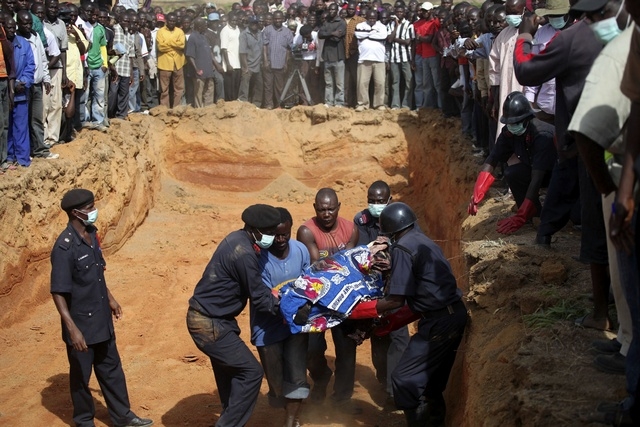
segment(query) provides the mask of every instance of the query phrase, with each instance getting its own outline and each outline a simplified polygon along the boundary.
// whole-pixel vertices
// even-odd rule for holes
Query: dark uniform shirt
[[[458,288],[449,263],[439,247],[430,239],[418,229],[414,227],[400,238],[392,247],[391,254],[392,264],[389,294],[405,296],[409,308],[416,313],[426,313],[433,310],[439,310],[460,300],[463,293]]]
[[[556,149],[554,143],[554,126],[534,118],[530,122],[525,134],[518,136],[512,134],[504,127],[491,153],[485,162],[495,167],[498,162],[506,162],[514,152],[520,161],[535,170],[549,171],[553,170],[557,157]]]
[[[514,72],[520,84],[528,86],[538,86],[551,79],[556,78],[556,100],[555,123],[558,148],[562,150],[558,153],[564,157],[563,148],[567,149],[573,145],[567,130],[572,116],[577,106],[587,76],[593,63],[603,47],[602,43],[597,40],[594,33],[585,21],[580,20],[569,28],[560,32],[551,40],[540,54],[536,55],[532,53],[532,43],[518,38],[514,51]]]
[[[359,232],[359,237],[357,245],[366,245],[374,240],[378,237],[380,232],[379,225],[379,218],[373,217],[368,209],[365,209],[355,215],[354,222]]]
[[[65,297],[72,319],[83,335],[87,345],[95,344],[109,340],[113,336],[114,330],[111,310],[109,305],[108,294],[104,274],[106,265],[96,234],[96,230],[93,226],[89,229],[91,243],[86,242],[69,222],[67,227],[59,236],[51,252],[52,271],[51,276],[51,293],[60,294]],[[63,322],[62,327],[63,340],[70,346],[71,343],[68,330]]]
[[[247,232],[243,230],[238,230],[229,234],[219,245],[205,269],[202,277],[195,287],[194,294],[189,301],[189,306],[202,314],[214,318],[222,318],[231,319],[240,314],[246,305],[247,299],[251,298],[252,304],[258,311],[269,312],[275,315],[278,311],[278,300],[271,293],[270,289],[263,284],[259,262],[259,253],[254,247],[254,243]]]

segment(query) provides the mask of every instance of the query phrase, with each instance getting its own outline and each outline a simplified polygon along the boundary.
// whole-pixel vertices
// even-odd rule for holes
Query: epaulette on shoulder
[[[356,216],[356,223],[359,225],[365,225],[370,222],[370,217],[368,214],[368,210],[366,210],[359,212]]]
[[[71,232],[67,231],[65,231],[65,232],[61,234],[57,240],[56,245],[58,247],[64,250],[68,250],[71,246],[73,242],[73,237]]]

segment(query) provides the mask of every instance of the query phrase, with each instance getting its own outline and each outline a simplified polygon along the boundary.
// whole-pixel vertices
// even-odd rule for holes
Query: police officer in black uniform
[[[497,231],[507,234],[517,231],[523,224],[542,211],[539,199],[539,190],[544,184],[548,184],[556,162],[557,154],[554,142],[554,126],[535,118],[535,112],[522,92],[513,92],[507,96],[503,106],[503,115],[499,120],[506,125],[502,130],[493,149],[483,165],[475,185],[468,212],[471,216],[477,214],[477,206],[482,200],[494,180],[492,173],[498,163],[507,163],[504,175],[519,209],[516,215],[498,222]]]
[[[153,420],[139,418],[131,411],[125,378],[116,344],[112,315],[119,319],[122,315],[122,308],[113,297],[106,285],[104,273],[105,264],[94,224],[98,213],[94,205],[94,194],[85,189],[72,189],[62,197],[61,206],[70,219],[67,227],[59,236],[51,252],[51,294],[62,321],[62,337],[67,346],[67,353],[70,365],[69,381],[73,406],[73,419],[77,427],[94,427],[95,409],[89,386],[92,367],[95,372],[114,426],[152,426]]]
[[[398,311],[385,317],[388,323],[383,329],[392,330],[419,318],[418,331],[410,339],[408,346],[391,376],[395,403],[398,408],[404,410],[408,427],[444,426],[446,407],[443,395],[467,321],[467,311],[461,299],[462,293],[458,288],[449,263],[439,247],[416,227],[417,216],[409,206],[400,202],[388,204],[380,216],[380,232],[390,238],[392,263],[387,295],[382,299],[360,303],[355,309],[362,312],[367,305],[372,306],[372,316],[381,315],[401,307]]]
[[[392,394],[390,375],[408,344],[409,336],[408,328],[405,326],[382,336],[371,335],[371,352],[372,362],[376,371],[376,377],[380,383],[385,384],[386,391]],[[368,207],[355,215],[354,222],[359,232],[358,245],[366,245],[375,240],[380,235],[379,221],[380,213],[392,200],[390,187],[386,182],[379,180],[371,184],[367,192],[367,199]]]
[[[240,427],[245,425],[250,417],[256,404],[263,376],[263,369],[251,351],[240,337],[240,329],[235,318],[243,311],[249,297],[255,309],[276,315],[279,310],[279,301],[263,283],[259,263],[260,251],[268,249],[274,241],[277,225],[282,222],[280,212],[273,206],[258,204],[247,207],[242,214],[244,228],[230,233],[219,245],[208,264],[189,301],[187,324],[189,332],[197,347],[210,358],[223,409],[215,427]]]

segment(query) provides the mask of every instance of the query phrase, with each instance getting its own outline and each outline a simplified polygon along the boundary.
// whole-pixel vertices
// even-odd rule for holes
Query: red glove
[[[489,172],[485,171],[481,171],[478,176],[477,180],[474,187],[474,192],[468,207],[468,213],[471,215],[477,215],[477,206],[484,198],[489,188],[495,180],[494,176]]]
[[[531,200],[525,198],[522,204],[515,215],[511,217],[498,221],[497,226],[497,232],[504,234],[510,234],[515,232],[518,230],[537,213],[537,208]]]
[[[374,329],[373,333],[377,336],[386,336],[391,332],[411,323],[416,320],[420,319],[422,315],[414,313],[406,304],[397,311],[383,318],[384,323]]]
[[[357,304],[351,312],[348,318],[351,319],[363,319],[376,318],[378,317],[378,313],[376,309],[377,300],[373,300],[369,301],[364,301]]]

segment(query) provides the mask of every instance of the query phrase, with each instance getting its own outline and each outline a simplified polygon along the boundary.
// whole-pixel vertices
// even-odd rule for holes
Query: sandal
[[[595,320],[592,314],[590,313],[578,318],[574,322],[575,326],[594,329],[602,331],[612,331],[611,324],[610,320],[607,318],[603,321]]]

